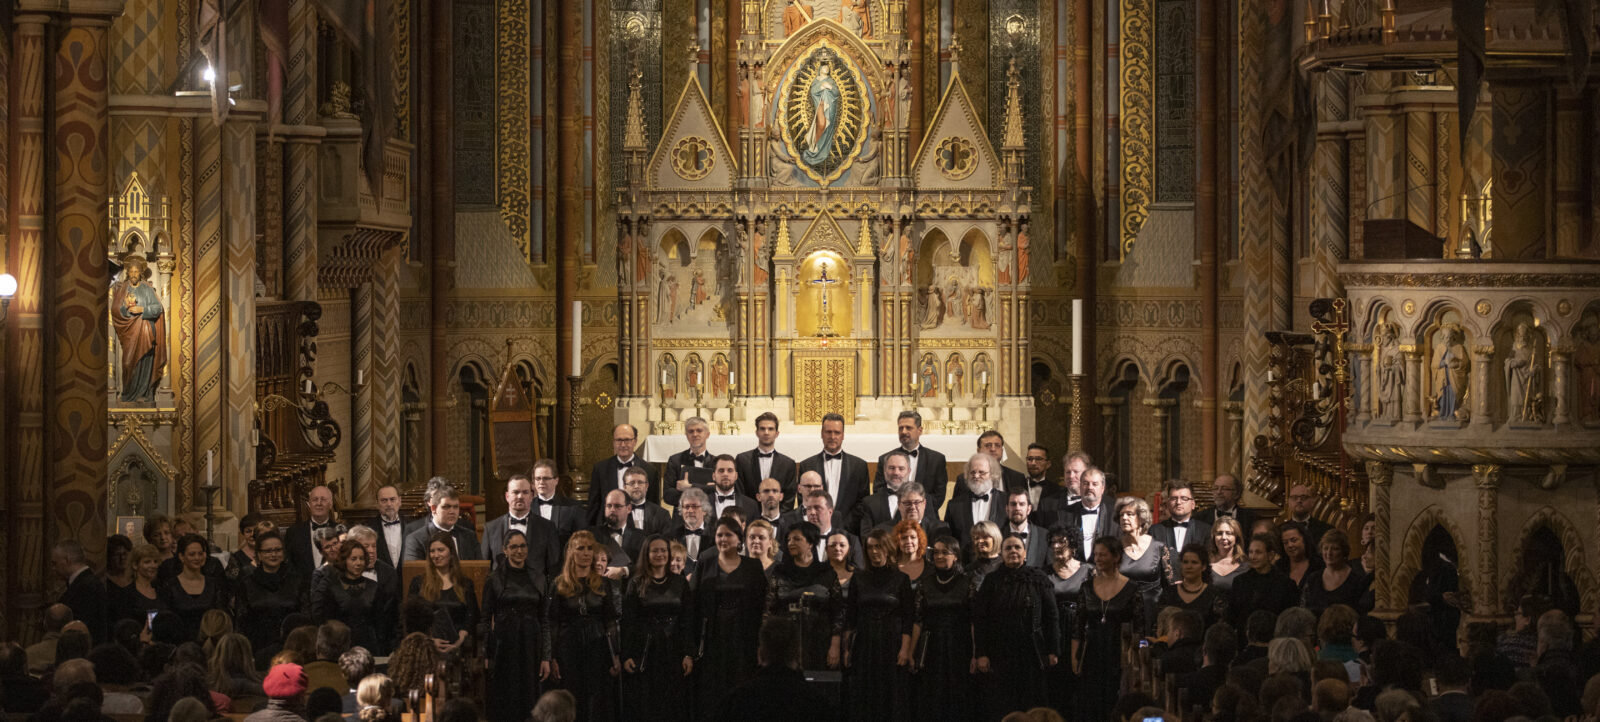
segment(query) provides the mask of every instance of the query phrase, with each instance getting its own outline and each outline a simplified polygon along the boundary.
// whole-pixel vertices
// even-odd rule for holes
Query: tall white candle
[[[364,369],[358,369],[357,374],[356,381],[356,385],[360,386],[364,385]]]
[[[572,304],[571,312],[572,316],[572,341],[570,371],[571,377],[580,375],[582,355],[582,330],[581,326],[582,312],[582,302],[575,300]]]
[[[729,387],[736,387],[736,372],[730,371],[729,376]]]
[[[214,475],[214,450],[207,449],[206,466],[206,485],[209,486],[213,485]]]
[[[1072,299],[1072,324],[1073,332],[1071,372],[1074,376],[1083,374],[1084,341],[1083,299]]]
[[[306,394],[311,394],[313,391],[313,387],[312,382],[309,378],[305,380],[304,389]]]
[[[947,386],[954,386],[954,376],[952,371],[951,373],[947,373]]]

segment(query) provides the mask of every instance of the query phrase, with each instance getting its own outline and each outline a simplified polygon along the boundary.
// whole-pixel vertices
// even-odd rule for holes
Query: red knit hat
[[[286,699],[296,697],[306,692],[308,683],[305,675],[300,665],[289,663],[273,666],[262,683],[263,692],[270,698]]]

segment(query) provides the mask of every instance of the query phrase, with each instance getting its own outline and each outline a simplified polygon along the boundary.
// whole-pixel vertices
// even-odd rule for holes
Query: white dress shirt
[[[824,452],[823,474],[826,487],[830,496],[837,505],[840,486],[840,479],[842,467],[842,451],[836,456],[830,459],[828,453]]]
[[[552,520],[554,503],[554,496],[548,498],[542,497],[538,497],[535,503],[541,517],[548,521]]]
[[[974,524],[989,520],[990,506],[995,493],[992,489],[982,497],[974,495],[971,502],[972,506],[972,517]]]
[[[388,521],[380,519],[380,525],[383,541],[390,553],[390,559],[399,562],[403,548],[403,525],[397,517],[392,523]]]
[[[774,460],[775,448],[764,450],[757,446],[757,458],[760,477],[757,481],[759,486],[759,482],[771,477],[771,470]]]
[[[1085,509],[1083,516],[1080,518],[1081,532],[1083,535],[1083,548],[1088,549],[1093,541],[1098,527],[1099,514],[1103,513],[1104,504],[1093,509]]]
[[[906,448],[902,447],[902,451],[907,452],[907,458],[909,470],[907,478],[912,480],[916,480],[916,475],[920,446],[920,444],[913,448]]]

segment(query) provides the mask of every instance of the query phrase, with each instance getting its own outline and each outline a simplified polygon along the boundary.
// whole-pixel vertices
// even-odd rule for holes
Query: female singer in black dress
[[[1321,570],[1321,559],[1314,556],[1318,551],[1309,548],[1309,536],[1306,526],[1290,520],[1279,527],[1279,539],[1282,555],[1279,561],[1279,568],[1285,572],[1298,589],[1304,587],[1306,582],[1317,575]]]
[[[410,588],[410,595],[419,595],[435,605],[435,621],[432,632],[437,651],[453,662],[468,645],[471,635],[476,629],[479,607],[472,581],[462,575],[452,536],[444,532],[435,532],[430,538],[427,549],[429,565],[427,571],[413,579]]]
[[[1026,543],[1019,537],[1008,537],[1001,542],[1002,566],[989,574],[977,591],[973,605],[974,637],[980,683],[983,688],[987,719],[998,718],[1015,709],[1027,709],[1046,704],[1046,672],[1059,662],[1057,643],[1059,637],[1057,610],[1051,583],[1039,568],[1027,565]]]
[[[702,717],[718,713],[731,690],[756,673],[759,630],[767,594],[767,580],[760,561],[739,555],[743,528],[737,520],[724,516],[718,520],[715,530],[716,555],[701,565],[698,573],[696,597],[701,634],[701,653],[697,703]]]
[[[337,552],[341,565],[330,566],[317,588],[313,590],[313,617],[318,624],[331,620],[341,621],[350,628],[352,644],[371,650],[386,648],[379,640],[377,611],[387,606],[379,598],[379,583],[364,576],[370,561],[365,546],[357,539],[345,539]]]
[[[147,543],[136,546],[130,554],[128,563],[133,579],[126,587],[110,588],[108,596],[112,599],[108,617],[112,625],[124,619],[134,620],[143,625],[147,625],[149,612],[164,611],[166,607],[159,594],[156,579],[161,560],[161,552],[156,546]]]
[[[772,568],[767,604],[767,614],[788,617],[794,620],[801,631],[801,664],[803,669],[818,670],[838,666],[839,658],[838,638],[842,625],[839,602],[841,587],[837,576],[829,564],[815,557],[814,551],[820,540],[820,532],[814,524],[802,520],[787,531],[785,546],[787,553],[784,559]]]
[[[1171,553],[1162,542],[1153,539],[1148,532],[1153,520],[1149,504],[1139,497],[1125,496],[1118,499],[1116,506],[1116,518],[1120,529],[1123,548],[1121,571],[1137,588],[1145,604],[1143,621],[1147,626],[1138,633],[1149,637],[1153,632],[1158,609],[1157,604],[1163,585],[1170,577]]]
[[[932,568],[927,562],[926,557],[928,539],[925,531],[918,522],[904,518],[893,527],[893,537],[896,543],[895,560],[898,567],[911,581],[914,592]]]
[[[844,633],[844,693],[848,719],[877,722],[906,719],[908,714],[908,687],[904,675],[911,662],[911,636],[914,624],[915,602],[909,578],[893,564],[894,539],[890,530],[874,529],[863,543],[867,566],[852,576],[846,598]]]
[[[557,682],[575,696],[578,718],[595,722],[609,722],[615,719],[615,677],[620,673],[620,664],[616,651],[616,632],[621,610],[620,593],[595,568],[596,551],[599,547],[593,534],[587,531],[574,532],[568,540],[561,572],[552,585],[546,604],[544,662],[541,663],[541,678]]]
[[[1347,534],[1338,528],[1325,532],[1319,543],[1323,567],[1315,573],[1308,576],[1302,585],[1302,605],[1320,617],[1325,610],[1335,604],[1345,604],[1360,613],[1371,612],[1362,601],[1370,582],[1349,560],[1351,547]]]
[[[241,631],[251,643],[253,649],[259,650],[281,642],[283,620],[290,614],[301,613],[307,609],[309,592],[306,575],[291,568],[285,561],[286,549],[283,537],[275,530],[257,534],[255,543],[258,567],[240,580],[235,608],[235,618]]]
[[[1276,547],[1277,537],[1268,533],[1257,533],[1249,541],[1245,554],[1250,568],[1236,577],[1229,594],[1228,611],[1229,623],[1237,630],[1240,647],[1246,643],[1245,632],[1248,616],[1259,609],[1276,615],[1299,602],[1299,590],[1286,574],[1275,565],[1278,556]]]
[[[1213,526],[1208,546],[1210,577],[1209,583],[1218,589],[1225,597],[1231,588],[1233,580],[1249,566],[1245,562],[1245,537],[1239,522],[1234,517],[1222,517],[1217,519]]]
[[[1199,613],[1206,629],[1219,620],[1226,610],[1226,596],[1207,580],[1209,573],[1208,554],[1205,547],[1199,541],[1185,545],[1179,556],[1180,579],[1178,583],[1164,588],[1159,599],[1159,607],[1174,607]]]
[[[1144,603],[1136,585],[1121,572],[1121,563],[1124,555],[1122,539],[1104,535],[1094,540],[1090,557],[1094,566],[1090,583],[1084,585],[1079,613],[1080,621],[1074,633],[1071,656],[1073,667],[1080,680],[1076,706],[1080,722],[1108,722],[1118,697],[1122,674],[1123,626],[1129,626],[1134,636],[1141,636],[1145,624],[1143,620]]]
[[[973,575],[974,584],[980,586],[985,576],[1001,565],[1000,550],[1001,535],[997,524],[987,520],[975,523],[971,530],[971,561],[966,567],[967,572]]]
[[[1052,586],[1058,620],[1058,636],[1057,649],[1065,652],[1071,649],[1073,636],[1080,623],[1082,591],[1089,579],[1091,566],[1079,560],[1081,549],[1081,529],[1059,525],[1048,532],[1050,548],[1050,566],[1047,577]],[[1066,714],[1072,709],[1079,681],[1070,663],[1060,663],[1047,672],[1050,702],[1052,706]]]
[[[687,678],[693,671],[695,616],[693,593],[686,579],[670,571],[671,555],[670,542],[663,536],[651,535],[644,543],[640,557],[635,563],[622,604],[621,633],[623,668],[623,718],[637,718],[649,710],[651,718],[671,722],[690,720],[692,709]]]
[[[503,544],[504,562],[499,564],[485,584],[483,599],[482,618],[488,626],[484,639],[484,656],[489,669],[489,694],[486,703],[487,718],[492,722],[522,722],[541,694],[540,679],[541,663],[545,661],[542,640],[546,582],[543,572],[535,565],[528,564],[529,546],[525,532],[513,529],[505,537]]]
[[[929,555],[931,570],[915,591],[917,623],[913,635],[913,671],[914,719],[927,720],[939,719],[972,720],[974,707],[973,672],[976,666],[972,640],[971,604],[976,588],[971,575],[960,564],[961,546],[954,536],[943,536],[933,542]]]
[[[158,589],[158,594],[165,606],[175,614],[182,624],[182,640],[198,640],[201,620],[207,611],[214,609],[228,609],[228,598],[221,576],[210,576],[203,572],[210,558],[206,540],[198,534],[187,534],[178,540],[176,547],[182,570],[161,584]]]

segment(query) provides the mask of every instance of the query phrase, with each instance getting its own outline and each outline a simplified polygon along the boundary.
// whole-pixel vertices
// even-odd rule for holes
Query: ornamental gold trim
[[[530,260],[531,233],[530,116],[530,31],[528,23],[529,11],[527,0],[498,0],[497,5],[497,41],[496,82],[498,99],[497,110],[497,206],[524,259]]]
[[[697,180],[706,176],[713,170],[716,164],[716,152],[710,142],[698,136],[689,135],[682,138],[676,143],[670,156],[673,172],[685,180]]]
[[[1150,0],[1122,0],[1120,38],[1120,133],[1121,177],[1120,260],[1125,260],[1132,249],[1138,233],[1147,221],[1153,192],[1153,76],[1151,68],[1154,34]]]

